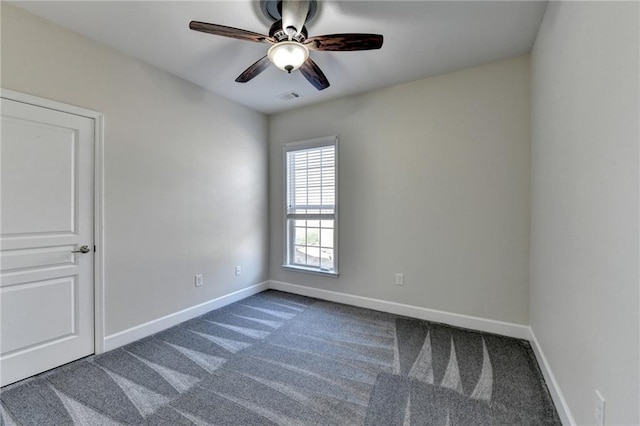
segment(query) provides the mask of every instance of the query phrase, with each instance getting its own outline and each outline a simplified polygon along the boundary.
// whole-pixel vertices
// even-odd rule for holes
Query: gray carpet
[[[561,424],[530,347],[526,341],[471,331],[370,310],[332,303],[276,291],[266,291],[108,353],[83,359],[1,389],[0,425],[262,425],[557,425]]]

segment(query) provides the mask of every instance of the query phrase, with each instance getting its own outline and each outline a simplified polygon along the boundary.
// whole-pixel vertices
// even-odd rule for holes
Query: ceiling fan
[[[289,73],[295,70],[299,69],[303,76],[318,90],[326,89],[330,84],[328,80],[320,68],[309,56],[309,50],[318,51],[354,51],[380,49],[383,43],[383,36],[376,34],[365,34],[351,33],[324,35],[309,37],[305,24],[315,12],[316,0],[278,0],[277,5],[279,17],[270,12],[267,17],[274,18],[282,18],[275,21],[271,27],[268,36],[246,30],[215,24],[196,21],[191,21],[189,26],[191,30],[248,41],[271,44],[267,54],[250,66],[234,80],[240,83],[246,83],[261,73],[272,63],[280,69]]]

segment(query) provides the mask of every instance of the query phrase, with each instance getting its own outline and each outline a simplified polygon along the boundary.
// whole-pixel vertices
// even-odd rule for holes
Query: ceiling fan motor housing
[[[282,20],[278,20],[273,23],[270,28],[269,32],[269,36],[273,38],[278,42],[289,39],[289,35],[282,27]],[[308,36],[306,26],[303,26],[302,30],[298,34],[293,36],[292,39],[293,40],[301,43],[305,41]]]

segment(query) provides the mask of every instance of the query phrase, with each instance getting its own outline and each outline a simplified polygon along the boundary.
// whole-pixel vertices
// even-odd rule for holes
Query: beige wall
[[[275,280],[457,313],[528,325],[529,167],[530,155],[529,58],[525,56],[278,114],[270,117],[271,258],[270,275]],[[283,204],[282,143],[333,134],[339,135],[340,278],[334,279],[283,270]],[[394,286],[395,272],[405,273],[405,286]]]
[[[263,115],[228,101],[187,82],[2,2],[2,87],[99,111],[105,114],[104,170],[105,178],[105,279],[106,335],[112,334],[265,280],[268,276],[267,259],[268,242],[267,203],[267,119]],[[196,289],[193,283],[195,273],[204,273],[205,285]],[[234,277],[234,265],[242,265],[243,274]]]
[[[548,7],[532,55],[532,203],[530,305],[532,328],[544,351],[577,424],[594,424],[595,389],[599,389],[606,401],[606,425],[640,425],[639,409],[640,359],[639,343],[640,323],[638,256],[639,187],[640,85],[639,51],[640,41],[640,4],[636,2],[551,2]]]

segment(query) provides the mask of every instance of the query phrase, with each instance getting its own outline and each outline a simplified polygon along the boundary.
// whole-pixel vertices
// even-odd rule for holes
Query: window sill
[[[282,265],[282,268],[289,271],[305,273],[333,278],[338,278],[339,273],[331,271],[324,271],[317,269],[307,268],[300,266],[286,265]]]

